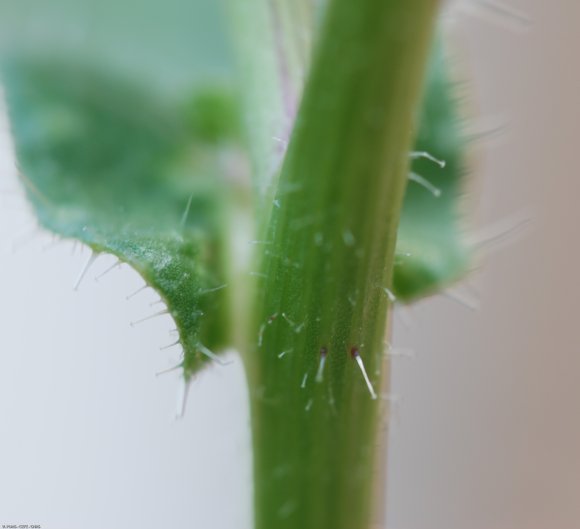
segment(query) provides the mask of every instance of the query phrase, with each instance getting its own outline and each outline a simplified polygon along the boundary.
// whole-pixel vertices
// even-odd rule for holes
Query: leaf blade
[[[192,144],[191,133],[177,109],[165,108],[153,98],[128,83],[75,63],[48,61],[38,58],[13,60],[3,68],[3,79],[17,152],[29,198],[42,225],[64,237],[79,239],[97,253],[110,252],[137,270],[151,287],[159,292],[176,324],[184,352],[182,365],[185,377],[189,378],[211,359],[206,353],[208,347],[221,347],[227,342],[223,322],[226,317],[226,295],[216,288],[225,282],[222,265],[223,193],[217,147]]]
[[[415,182],[410,182],[407,187],[398,234],[393,290],[398,301],[409,303],[438,292],[461,278],[468,272],[471,260],[471,251],[464,238],[464,220],[460,209],[465,177],[467,173],[465,157],[467,142],[462,133],[456,87],[450,78],[448,60],[440,38],[432,52],[422,105],[420,123],[414,149],[418,153],[426,153],[444,163],[444,167],[425,157],[417,157],[413,162],[411,171],[425,180],[439,192],[439,196]]]

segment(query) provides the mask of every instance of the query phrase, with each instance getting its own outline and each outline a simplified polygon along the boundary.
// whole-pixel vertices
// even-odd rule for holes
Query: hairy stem
[[[330,0],[319,41],[283,168],[264,246],[254,331],[245,355],[250,387],[254,442],[256,529],[364,529],[370,522],[372,490],[378,424],[384,409],[381,393],[387,387],[387,368],[384,359],[384,338],[391,285],[396,234],[407,176],[409,155],[425,65],[438,3],[434,0]]]

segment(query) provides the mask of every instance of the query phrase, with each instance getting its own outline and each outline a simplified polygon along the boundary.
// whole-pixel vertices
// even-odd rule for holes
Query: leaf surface
[[[464,276],[468,271],[471,259],[471,253],[464,236],[464,220],[461,215],[460,207],[464,182],[467,172],[465,157],[467,142],[461,131],[457,88],[450,79],[449,69],[442,43],[438,42],[433,51],[425,89],[418,132],[414,149],[415,153],[426,153],[444,163],[444,167],[425,157],[418,157],[413,161],[411,169],[413,177],[419,177],[435,187],[431,190],[414,181],[408,182],[398,235],[393,287],[397,300],[407,303],[428,295],[436,293]]]
[[[189,106],[189,111],[163,106],[153,97],[127,82],[74,63],[41,60],[36,58],[8,62],[3,71],[3,79],[20,169],[28,193],[41,225],[63,237],[77,239],[90,246],[95,253],[108,252],[134,267],[161,296],[176,324],[184,351],[183,365],[185,377],[190,377],[205,361],[214,359],[209,348],[224,346],[226,338],[223,257],[224,187],[220,157],[223,151],[218,139],[224,130],[233,128],[234,117],[221,106],[217,94],[201,97]]]

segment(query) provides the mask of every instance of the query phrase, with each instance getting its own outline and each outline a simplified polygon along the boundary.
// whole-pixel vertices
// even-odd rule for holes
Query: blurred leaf
[[[194,86],[227,81],[231,78],[232,64],[226,29],[220,11],[220,3],[213,0],[195,0],[188,2],[181,0],[69,0],[3,0],[0,10],[0,53],[14,55],[42,52],[55,58],[74,56],[78,62],[107,66],[107,70],[123,71],[125,76],[162,92],[164,97],[183,96]]]
[[[72,63],[28,59],[10,62],[4,69],[3,77],[19,163],[31,202],[42,225],[58,234],[84,242],[96,252],[111,253],[133,266],[160,294],[176,324],[184,351],[183,371],[187,378],[211,356],[206,348],[222,346],[226,339],[225,306],[222,288],[224,282],[222,237],[224,218],[223,204],[224,184],[220,176],[220,146],[214,146],[218,133],[234,128],[234,116],[221,105],[203,98],[191,104],[206,118],[193,128],[180,108],[165,108],[152,97],[128,83]],[[209,133],[213,145],[201,142]]]
[[[393,287],[394,293],[399,301],[410,302],[422,297],[436,293],[466,274],[470,263],[470,252],[464,241],[464,223],[459,209],[466,168],[465,164],[466,140],[462,137],[456,88],[449,78],[449,67],[441,42],[435,46],[429,69],[417,138],[414,149],[418,153],[426,153],[444,162],[446,167],[441,168],[437,163],[424,157],[415,159],[412,164],[411,172],[435,187],[431,190],[414,181],[410,181],[407,187],[398,236]]]

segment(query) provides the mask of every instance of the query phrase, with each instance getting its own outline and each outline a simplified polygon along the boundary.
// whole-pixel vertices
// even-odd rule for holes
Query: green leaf
[[[0,52],[13,54],[47,52],[56,57],[73,55],[79,62],[106,66],[107,70],[122,71],[128,76],[160,91],[166,97],[183,96],[194,86],[205,86],[208,82],[227,81],[231,76],[231,61],[227,35],[220,11],[220,3],[213,0],[197,0],[190,2],[179,0],[122,0],[27,0],[3,0],[0,21]]]
[[[470,251],[463,238],[464,221],[461,217],[460,206],[463,182],[466,171],[465,155],[467,147],[466,139],[462,136],[456,88],[449,76],[449,67],[442,44],[438,42],[432,54],[426,85],[419,127],[414,149],[415,153],[425,153],[445,163],[443,168],[434,161],[423,157],[414,159],[411,171],[435,188],[430,190],[414,181],[408,183],[398,235],[393,290],[398,300],[407,303],[438,292],[466,274],[470,263]]]
[[[75,63],[35,58],[8,62],[3,71],[3,79],[17,152],[17,158],[29,196],[41,224],[55,233],[84,242],[96,253],[108,252],[134,267],[161,296],[176,324],[184,351],[182,366],[187,379],[207,361],[214,359],[209,349],[223,346],[227,339],[225,316],[223,240],[224,222],[224,186],[219,158],[222,149],[215,139],[224,131],[235,130],[234,117],[213,99],[205,96],[189,105],[190,112],[182,112],[182,108],[166,108],[152,97],[128,83]]]

